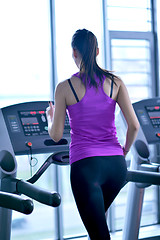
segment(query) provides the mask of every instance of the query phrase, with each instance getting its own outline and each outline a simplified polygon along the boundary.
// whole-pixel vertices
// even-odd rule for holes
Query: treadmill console
[[[154,143],[160,143],[160,98],[154,98],[150,99],[147,99],[133,104],[133,106],[139,121],[142,129],[146,138],[147,142],[151,144]]]
[[[43,153],[68,150],[69,145],[70,141],[70,129],[68,117],[66,113],[66,118],[63,137],[58,143],[54,142],[50,137],[48,133],[48,127],[46,115],[45,111],[48,106],[48,101],[42,101],[40,102],[30,102],[18,104],[6,107],[1,109],[5,122],[8,132],[14,151],[16,155],[20,155],[28,153],[29,147],[31,144],[32,148],[32,153]]]

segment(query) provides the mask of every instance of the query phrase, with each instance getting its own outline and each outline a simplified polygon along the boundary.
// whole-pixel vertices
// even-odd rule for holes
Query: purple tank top
[[[70,164],[79,160],[89,157],[98,156],[102,156],[123,155],[123,151],[121,146],[118,141],[117,136],[115,124],[115,111],[116,101],[106,95],[101,85],[100,84],[98,90],[94,87],[87,86],[86,91],[84,97],[80,101],[75,104],[67,106],[71,130],[70,156]],[[95,78],[98,84],[100,79]],[[73,76],[79,77],[78,73]],[[105,80],[105,75],[103,80]]]

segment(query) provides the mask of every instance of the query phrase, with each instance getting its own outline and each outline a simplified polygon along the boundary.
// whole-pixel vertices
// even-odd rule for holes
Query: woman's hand
[[[49,107],[47,107],[46,112],[46,114],[48,122],[49,123],[53,121],[54,111],[54,106],[52,102],[49,102]]]
[[[48,123],[48,132],[51,138],[56,142],[58,142],[63,136],[64,128],[66,113],[66,108],[65,91],[65,86],[64,82],[58,84],[55,90],[54,104],[54,106],[52,102],[49,102],[49,105],[47,109],[46,110],[46,115]],[[65,83],[68,84],[68,82]]]
[[[126,156],[127,155],[129,151],[126,151],[124,146],[123,148],[122,146],[123,152],[125,158]]]

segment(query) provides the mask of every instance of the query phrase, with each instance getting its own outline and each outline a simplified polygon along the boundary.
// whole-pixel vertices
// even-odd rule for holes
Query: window
[[[110,0],[106,0],[107,6],[107,12],[108,28],[109,30],[128,31],[151,31],[151,11],[150,0],[140,0],[142,1],[136,0],[126,0],[128,1],[120,0],[113,0],[115,1]]]
[[[126,85],[128,89],[130,97],[131,98],[133,102],[138,101],[142,99],[147,98],[152,96],[152,92],[151,69],[151,43],[149,40],[145,39],[134,39],[130,38],[126,39],[114,39],[114,36],[111,41],[112,57],[112,70],[116,69],[116,74],[120,76],[122,78]],[[112,34],[111,32],[111,36],[112,38]]]
[[[92,1],[92,0],[85,1],[85,0],[80,1],[68,0],[70,1],[59,0],[55,0],[55,10],[56,8],[55,14],[56,36],[56,41],[57,73],[58,77],[57,81],[59,82],[68,78],[73,74],[78,71],[78,70],[72,58],[71,39],[76,30],[85,28],[91,31],[96,35],[100,49],[100,53],[98,59],[100,65],[103,65],[103,38],[102,33],[103,29],[102,16],[102,10],[101,1],[96,0]]]
[[[0,80],[1,84],[0,89],[0,107],[28,101],[49,100],[51,93],[51,55],[50,32],[50,10],[49,1],[37,0],[8,0],[6,1],[0,1],[0,27],[1,31],[0,52]],[[55,236],[56,229],[55,224],[55,211],[50,207],[34,202],[35,207],[33,213],[28,216],[13,211],[12,232],[12,240],[25,239],[37,239],[46,238]],[[30,177],[30,170],[28,160],[28,156],[22,156],[20,157],[16,157],[18,162],[18,178],[26,179]],[[51,167],[48,172],[42,178],[38,184],[47,189],[53,192],[54,186],[54,176]],[[47,156],[37,156],[39,164],[34,167],[34,172],[41,165]]]
[[[1,67],[0,76],[1,81],[0,94],[0,107],[2,107],[21,102],[39,100],[48,100],[50,97],[51,67],[50,44],[50,29],[49,6],[49,1],[37,0],[32,1],[22,0],[17,0],[13,1],[0,1],[0,27],[1,25],[0,62]]]

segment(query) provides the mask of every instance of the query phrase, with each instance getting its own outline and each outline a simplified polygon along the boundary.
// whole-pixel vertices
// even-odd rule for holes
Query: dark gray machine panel
[[[48,106],[48,101],[40,101],[38,102],[28,102],[14,105],[6,107],[1,109],[7,128],[8,132],[15,154],[18,155],[28,154],[29,149],[27,143],[32,144],[32,153],[43,153],[68,150],[69,145],[70,141],[70,128],[67,114],[65,124],[63,138],[57,143],[53,141],[50,137],[48,133],[47,122],[45,111]]]
[[[135,111],[146,139],[149,144],[160,143],[160,98],[153,98],[144,100],[141,101],[133,104],[133,106]]]

